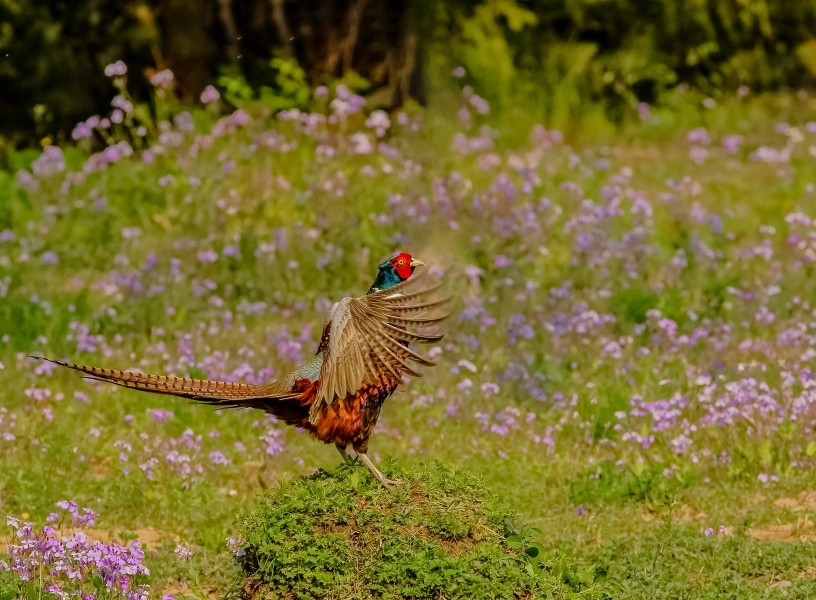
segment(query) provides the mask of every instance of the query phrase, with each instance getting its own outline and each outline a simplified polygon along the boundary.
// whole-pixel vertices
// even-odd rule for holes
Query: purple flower
[[[72,514],[75,514],[78,510],[78,506],[76,502],[72,501],[63,500],[56,503],[56,507],[66,510]]]
[[[768,164],[780,164],[789,163],[791,158],[792,150],[789,146],[782,149],[778,149],[766,146],[760,146],[750,155],[750,159],[754,161],[767,163]]]
[[[388,114],[385,111],[377,110],[372,112],[368,119],[366,120],[365,125],[370,128],[375,130],[377,137],[382,137],[390,126],[391,124]]]
[[[222,452],[218,451],[213,451],[209,453],[210,462],[215,465],[228,465],[233,462],[225,456]]]
[[[185,560],[192,556],[192,551],[185,547],[179,544],[176,547],[174,551],[179,557],[181,560]]]
[[[639,102],[637,106],[638,114],[640,119],[643,120],[650,118],[651,114],[651,109],[650,105],[646,102]]]
[[[147,411],[153,421],[160,422],[168,421],[174,417],[174,412],[169,410],[163,409],[148,409]]]
[[[150,78],[150,82],[154,87],[166,89],[172,87],[174,80],[174,73],[168,69],[164,69],[153,74]]]
[[[482,269],[474,265],[466,265],[464,269],[465,276],[470,280],[471,284],[475,284],[479,282],[479,279],[484,273]]]
[[[211,250],[205,250],[207,251],[202,251],[197,254],[197,257],[200,263],[212,263],[218,261],[218,255],[215,251]]]
[[[83,139],[90,138],[93,134],[93,128],[89,126],[86,122],[80,122],[73,128],[71,136],[76,141]]]
[[[499,254],[494,257],[494,267],[499,269],[508,267],[512,265],[512,260],[508,257],[504,255]]]
[[[240,127],[247,124],[251,119],[250,115],[242,109],[238,109],[229,116],[230,123],[236,127]]]
[[[730,135],[723,138],[722,145],[725,152],[732,153],[736,153],[743,141],[743,137],[740,135]]]
[[[687,140],[690,144],[705,145],[710,145],[710,137],[708,131],[704,128],[695,128],[697,129],[690,130],[687,135]]]
[[[373,152],[374,148],[368,136],[364,133],[355,133],[350,136],[349,141],[350,143],[349,150],[351,154],[361,155],[370,154]]]
[[[690,148],[689,155],[691,161],[697,165],[702,165],[707,159],[709,155],[708,149],[704,147],[695,145]]]
[[[222,255],[236,258],[240,258],[240,251],[237,245],[226,245],[222,250]]]
[[[42,178],[50,176],[60,172],[64,171],[66,167],[63,152],[58,146],[48,146],[44,148],[43,152],[32,164],[32,170],[35,176]]]
[[[457,389],[463,392],[468,392],[473,388],[473,383],[471,379],[465,378],[456,385]]]
[[[220,94],[216,88],[211,85],[205,87],[200,96],[200,100],[203,104],[207,104],[218,101],[220,98]]]
[[[82,515],[78,514],[78,512],[73,514],[73,519],[76,524],[80,526],[88,525],[90,526],[94,525],[97,515],[92,509],[88,508],[82,508]]]
[[[281,439],[282,433],[279,429],[270,429],[266,435],[260,436],[259,439],[265,443],[265,447],[264,451],[266,455],[272,456],[276,455],[283,451],[286,443]]]
[[[115,62],[107,65],[104,69],[104,74],[108,77],[124,76],[127,72],[127,66],[122,60],[118,60]]]
[[[474,93],[470,95],[468,99],[468,103],[472,106],[477,113],[484,115],[489,113],[489,105],[487,101],[483,98]]]
[[[112,99],[111,103],[112,107],[120,110],[124,114],[130,114],[134,109],[133,103],[129,100],[123,96],[117,95]]]
[[[500,390],[499,385],[493,382],[486,382],[481,385],[481,390],[485,397],[488,398],[498,394]]]

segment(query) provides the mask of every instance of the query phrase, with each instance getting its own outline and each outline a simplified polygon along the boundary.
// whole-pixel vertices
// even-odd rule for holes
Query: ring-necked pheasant
[[[425,283],[423,268],[414,274],[415,269],[425,264],[402,252],[380,264],[377,276],[366,295],[354,298],[347,297],[334,304],[328,314],[316,356],[274,383],[261,385],[151,375],[86,366],[40,357],[33,357],[83,372],[86,378],[143,391],[178,396],[222,407],[249,407],[263,410],[288,424],[305,429],[324,443],[336,445],[345,461],[351,460],[346,447],[351,445],[359,458],[383,485],[396,484],[384,476],[366,455],[369,438],[378,419],[383,402],[393,393],[405,375],[419,376],[410,363],[430,366],[434,364],[411,348],[412,343],[438,342],[443,336],[436,326],[447,316],[443,309],[448,299],[439,299],[434,295],[439,286]]]

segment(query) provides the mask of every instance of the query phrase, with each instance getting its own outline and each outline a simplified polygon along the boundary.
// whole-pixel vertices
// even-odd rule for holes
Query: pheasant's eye
[[[400,259],[398,262],[398,266],[399,264],[400,266],[405,264],[405,263],[404,259]]]

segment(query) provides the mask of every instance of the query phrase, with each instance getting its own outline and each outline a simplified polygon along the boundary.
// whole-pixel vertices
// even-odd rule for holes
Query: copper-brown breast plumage
[[[366,386],[355,393],[322,408],[317,419],[313,421],[309,419],[309,408],[316,398],[320,383],[302,379],[295,382],[292,392],[298,394],[289,401],[270,405],[269,412],[288,424],[304,429],[324,443],[344,446],[365,444],[373,429],[378,417],[381,404],[396,389],[398,382],[386,378],[379,384]]]
[[[378,418],[381,405],[385,399],[393,393],[397,386],[398,382],[384,382],[379,385],[369,385],[362,388],[356,393],[322,408],[316,422],[307,427],[316,438],[326,443],[331,443],[343,446],[351,445],[357,450],[364,452],[369,438]]]

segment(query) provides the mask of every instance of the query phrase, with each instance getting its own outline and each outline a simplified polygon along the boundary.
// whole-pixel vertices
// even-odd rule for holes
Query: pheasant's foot
[[[371,471],[380,483],[387,488],[391,488],[395,486],[402,485],[402,481],[387,479],[376,467],[366,454],[360,453],[358,451],[357,456]]]
[[[348,452],[346,446],[342,446],[337,443],[336,447],[338,451],[341,455],[345,463],[349,463],[353,462],[353,458],[351,456]]]

